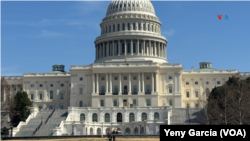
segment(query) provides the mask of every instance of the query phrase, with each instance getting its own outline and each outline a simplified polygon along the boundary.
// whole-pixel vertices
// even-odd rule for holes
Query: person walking
[[[112,136],[114,135],[110,134],[109,137],[109,141],[112,141]]]
[[[115,131],[113,131],[113,136],[112,134],[113,138],[113,141],[115,141]]]
[[[108,140],[110,141],[110,133],[108,131],[107,136]]]

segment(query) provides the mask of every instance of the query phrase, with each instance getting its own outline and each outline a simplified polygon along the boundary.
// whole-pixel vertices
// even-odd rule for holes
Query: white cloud
[[[171,29],[167,30],[165,30],[161,32],[163,34],[161,35],[168,36],[169,37],[174,35],[175,34],[175,30]]]
[[[55,32],[44,30],[42,30],[41,34],[38,36],[43,37],[56,37],[65,35],[66,34]]]

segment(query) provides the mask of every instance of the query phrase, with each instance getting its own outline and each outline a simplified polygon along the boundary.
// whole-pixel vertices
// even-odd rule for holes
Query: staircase
[[[43,111],[40,111],[35,118],[30,119],[30,120],[27,125],[25,125],[21,126],[20,130],[16,133],[15,137],[30,136],[52,136],[53,134],[53,130],[54,128],[59,126],[61,122],[62,121],[66,120],[68,114],[67,110],[47,110]]]

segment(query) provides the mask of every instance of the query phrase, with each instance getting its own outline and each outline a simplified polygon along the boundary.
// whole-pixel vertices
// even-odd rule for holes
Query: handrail
[[[33,134],[34,136],[35,134],[40,128],[42,124],[42,120],[40,124],[38,127],[37,127]]]
[[[48,117],[45,122],[46,125],[49,119],[49,117],[50,119],[53,114],[55,110],[55,108],[53,111]]]

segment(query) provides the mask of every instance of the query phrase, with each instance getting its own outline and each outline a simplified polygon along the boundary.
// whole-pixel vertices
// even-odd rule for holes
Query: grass
[[[41,140],[37,140],[40,141],[108,141],[108,139],[106,138],[84,138],[80,139],[57,139]],[[161,139],[157,138],[116,138],[115,141],[158,141]],[[28,141],[26,140],[14,140],[17,141]],[[5,140],[8,141],[14,141],[12,140]]]

